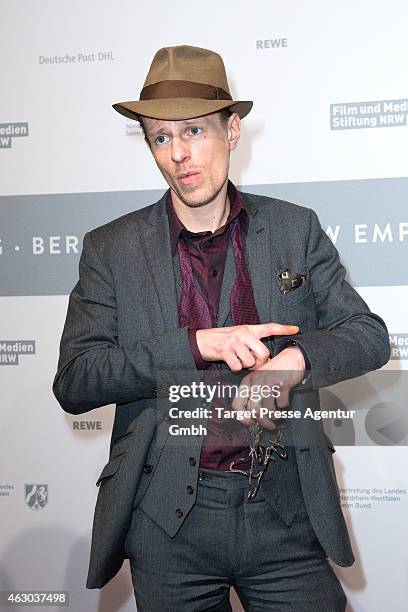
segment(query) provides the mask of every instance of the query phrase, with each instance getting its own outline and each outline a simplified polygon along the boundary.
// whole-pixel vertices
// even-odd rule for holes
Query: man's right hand
[[[270,356],[269,349],[259,340],[264,337],[296,334],[300,331],[298,326],[284,325],[270,322],[256,325],[245,325],[197,330],[196,334],[197,344],[203,359],[207,361],[224,361],[232,371],[239,371],[245,368],[257,369],[266,363]]]

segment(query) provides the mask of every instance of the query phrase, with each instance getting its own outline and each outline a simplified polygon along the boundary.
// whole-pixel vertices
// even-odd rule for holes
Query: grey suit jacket
[[[101,588],[119,571],[125,557],[124,542],[129,529],[133,508],[142,498],[154,475],[168,505],[157,512],[156,521],[173,537],[181,524],[172,509],[182,507],[185,518],[194,503],[194,496],[185,494],[185,484],[197,478],[202,435],[191,438],[190,445],[170,449],[166,413],[161,411],[159,397],[166,393],[166,386],[157,383],[159,372],[197,371],[188,340],[187,328],[179,328],[177,298],[177,277],[174,273],[164,195],[158,202],[90,231],[85,235],[79,268],[79,280],[70,295],[68,311],[60,346],[60,356],[52,390],[63,409],[76,415],[114,402],[117,406],[111,440],[109,460],[98,480],[99,492],[95,511],[87,588]],[[319,408],[318,389],[381,367],[389,358],[390,348],[386,326],[381,318],[371,312],[365,302],[348,283],[336,249],[321,227],[316,214],[310,209],[279,200],[241,192],[250,220],[245,249],[257,308],[261,322],[272,321],[299,325],[301,332],[294,337],[308,353],[313,376],[308,389],[292,393],[291,408],[302,410],[306,407]],[[332,455],[335,450],[324,432],[320,421],[293,418],[291,425],[296,439],[296,461],[304,499],[315,532],[328,556],[341,566],[352,565],[354,558],[341,508]],[[225,326],[230,310],[229,299],[235,273],[233,256],[229,249],[221,294],[218,325]],[[278,269],[288,267],[306,276],[306,282],[288,294],[281,294],[276,278]],[[177,478],[166,472],[167,461],[159,461],[167,453],[177,467]],[[267,340],[271,353],[275,355],[285,338]]]

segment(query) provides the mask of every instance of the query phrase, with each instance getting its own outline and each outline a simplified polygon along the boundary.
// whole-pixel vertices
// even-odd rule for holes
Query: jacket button
[[[189,459],[189,463],[191,466],[195,466],[196,464],[196,459],[194,457],[190,457]]]
[[[164,421],[168,423],[172,422],[172,417],[168,414],[167,413],[164,419]]]
[[[177,508],[175,512],[177,517],[178,518],[184,517],[183,516],[183,512],[179,507],[178,510]]]
[[[190,485],[188,485],[187,488],[187,493],[189,494],[193,494],[194,490],[194,488]]]
[[[145,464],[143,467],[143,472],[146,474],[150,474],[152,472],[153,466],[150,464]]]

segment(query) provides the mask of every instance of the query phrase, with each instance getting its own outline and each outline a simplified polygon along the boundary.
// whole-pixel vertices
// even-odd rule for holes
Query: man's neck
[[[181,201],[175,193],[171,189],[171,197],[173,206],[178,218],[187,229],[194,233],[206,231],[214,232],[225,224],[228,218],[230,211],[230,202],[227,193],[227,181],[214,200],[204,206],[194,208],[186,205]]]

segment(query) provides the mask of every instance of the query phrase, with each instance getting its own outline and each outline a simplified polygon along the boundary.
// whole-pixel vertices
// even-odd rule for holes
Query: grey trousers
[[[204,470],[199,473],[197,500],[175,537],[171,538],[139,507],[134,508],[131,527],[127,535],[125,547],[130,563],[136,602],[138,612],[231,612],[229,589],[233,586],[246,612],[344,612],[347,600],[340,583],[328,562],[324,551],[317,539],[309,520],[305,506],[302,502],[289,528],[264,498],[261,487],[253,500],[247,500],[248,480],[244,475]]]

